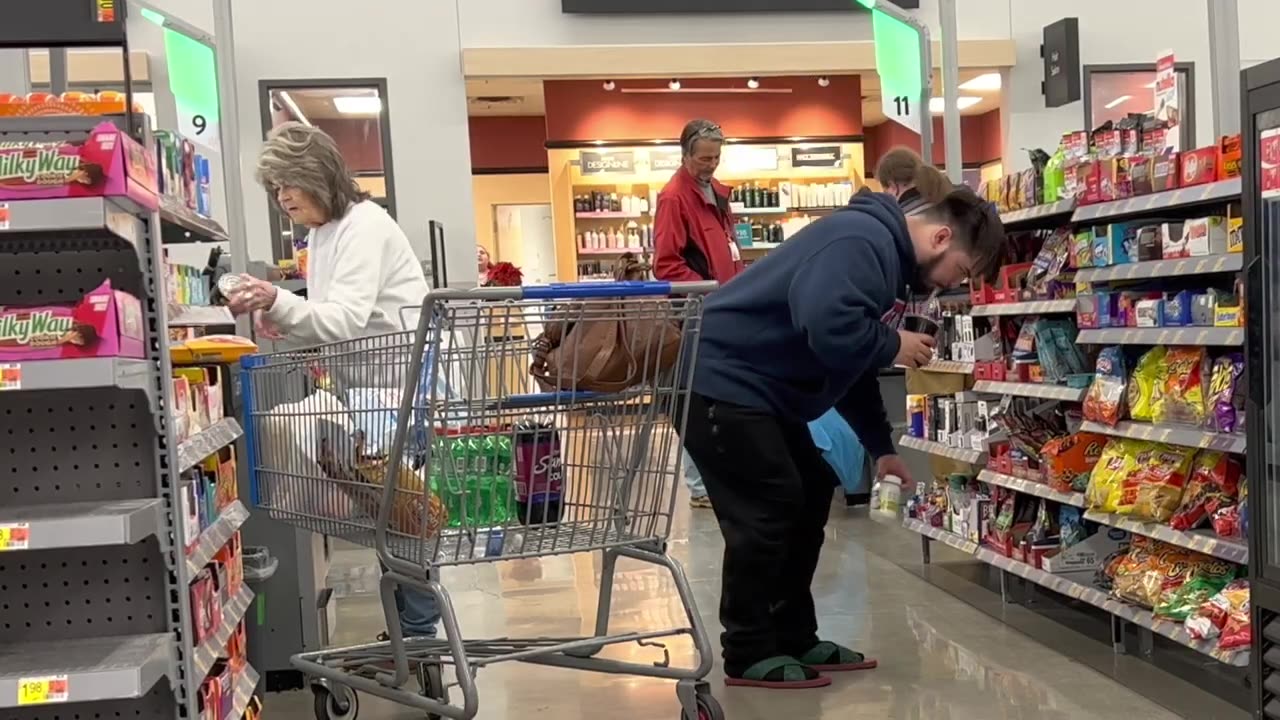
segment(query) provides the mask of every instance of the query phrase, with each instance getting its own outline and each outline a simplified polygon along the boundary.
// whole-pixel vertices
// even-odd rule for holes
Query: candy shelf
[[[1054,489],[1044,483],[995,472],[990,470],[982,470],[979,474],[977,479],[982,482],[1007,488],[1019,492],[1050,500],[1064,504],[1082,508],[1087,507],[1087,502],[1084,495],[1078,492],[1065,493]]]
[[[908,435],[903,435],[898,442],[901,446],[929,454],[977,465],[985,463],[987,452],[983,451],[955,448],[933,441]]]
[[[1248,562],[1248,547],[1242,540],[1233,540],[1219,537],[1208,530],[1200,530],[1184,532],[1160,523],[1138,521],[1121,515],[1090,510],[1084,514],[1085,519],[1121,529],[1232,562],[1243,564]]]
[[[0,201],[8,210],[6,223],[0,229],[0,236],[34,233],[78,231],[105,231],[137,247],[145,244],[146,230],[138,215],[141,211],[130,201],[123,198],[84,197],[78,198],[13,201]]]
[[[0,551],[40,550],[133,544],[158,533],[162,525],[163,501],[152,499],[70,503],[54,505],[0,506]]]
[[[974,554],[978,548],[978,544],[953,533],[930,526],[919,520],[906,517],[903,524],[905,528],[958,550],[966,554]]]
[[[174,665],[174,645],[171,637],[167,633],[143,635],[39,642],[8,643],[0,655],[0,709],[53,703],[73,703],[142,698],[162,678],[167,676]]]
[[[1133,280],[1166,277],[1196,276],[1216,273],[1237,272],[1243,269],[1243,253],[1231,253],[1229,254],[1166,260],[1147,261],[1096,268],[1085,268],[1077,271],[1075,276],[1076,282],[1087,283],[1098,283],[1119,280]]]
[[[1039,398],[1075,402],[1081,402],[1087,393],[1087,388],[1071,388],[1066,386],[1041,383],[1031,383],[992,381],[977,381],[974,386],[974,391],[1014,396]]]
[[[0,374],[0,390],[34,392],[65,389],[107,388],[112,387],[128,390],[141,390],[152,394],[153,367],[145,360],[104,357],[95,358],[49,360],[18,363],[0,363],[0,368],[7,371]]]
[[[1187,426],[1155,424],[1129,421],[1121,421],[1114,427],[1086,420],[1081,426],[1081,430],[1110,436],[1153,441],[1186,447],[1211,449],[1234,453],[1245,453],[1247,441],[1246,435],[1209,432]]]
[[[1106,345],[1121,344],[1154,345],[1223,346],[1240,346],[1244,344],[1245,331],[1243,327],[1198,327],[1135,328],[1131,327],[1117,328],[1081,329],[1077,336],[1077,344],[1095,344]]]
[[[1005,316],[1070,313],[1076,312],[1077,302],[1073,297],[1066,299],[1030,301],[1024,302],[979,304],[972,307],[971,314],[975,316]]]
[[[237,500],[223,510],[218,519],[202,532],[198,540],[192,545],[187,554],[186,563],[189,577],[194,577],[228,541],[231,537],[243,524],[250,514],[241,502]]]
[[[1019,229],[1011,226],[1015,226],[1023,224],[1030,224],[1043,225],[1045,220],[1053,219],[1061,224],[1065,224],[1070,221],[1069,215],[1073,212],[1076,206],[1075,198],[1070,198],[1051,203],[1003,213],[999,216],[1003,225],[1010,229]]]
[[[216,423],[184,441],[178,447],[178,461],[177,472],[181,473],[193,467],[202,460],[212,455],[233,442],[242,435],[242,430],[238,422],[232,418],[223,418]]]
[[[1240,177],[1197,186],[1182,188],[1120,200],[1077,207],[1071,218],[1073,223],[1093,222],[1149,213],[1158,213],[1174,209],[1229,200],[1240,196],[1242,185]]]
[[[972,374],[974,370],[974,363],[970,362],[939,360],[933,360],[927,365],[919,369],[928,372],[959,374]]]
[[[1004,556],[988,548],[979,547],[974,556],[983,562],[1023,578],[1033,583],[1094,606],[1128,622],[1148,629],[1178,643],[1226,664],[1237,667],[1248,667],[1250,651],[1218,651],[1213,641],[1199,641],[1191,638],[1181,623],[1156,619],[1152,612],[1115,599],[1100,589],[1081,583],[1078,577],[1051,574],[1019,561]]]
[[[193,659],[194,677],[190,679],[198,685],[207,676],[212,665],[225,650],[228,642],[245,614],[254,597],[254,593],[249,588],[247,584],[243,584],[237,594],[223,606],[221,620],[216,630],[197,647]]]
[[[162,204],[159,213],[162,223],[163,243],[168,244],[175,244],[197,242],[226,242],[230,239],[222,226],[212,219],[198,215],[191,209],[166,198]]]

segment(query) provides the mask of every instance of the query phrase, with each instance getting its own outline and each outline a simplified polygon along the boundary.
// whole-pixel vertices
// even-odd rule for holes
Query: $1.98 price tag
[[[12,550],[24,550],[29,548],[30,538],[30,531],[28,523],[0,524],[0,552]]]
[[[36,678],[20,678],[18,685],[18,706],[34,705],[65,702],[68,700],[69,690],[68,679],[66,675],[60,675]]]

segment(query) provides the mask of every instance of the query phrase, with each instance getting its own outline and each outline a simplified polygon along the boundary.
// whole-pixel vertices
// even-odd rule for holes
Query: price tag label
[[[22,374],[20,364],[12,363],[5,364],[0,362],[0,391],[11,390],[20,390]]]
[[[67,702],[69,694],[69,687],[67,675],[59,675],[36,678],[21,678],[18,683],[18,706],[36,705]]]
[[[14,550],[23,550],[28,549],[30,541],[30,531],[28,523],[18,523],[0,525],[0,552]]]
[[[0,203],[0,231],[8,230],[10,225],[10,206],[6,203]]]

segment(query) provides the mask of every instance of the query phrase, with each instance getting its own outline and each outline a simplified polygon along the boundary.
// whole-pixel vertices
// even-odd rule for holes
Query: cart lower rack
[[[293,664],[315,679],[317,717],[353,718],[358,711],[358,690],[436,715],[468,720],[480,710],[474,675],[483,665],[511,661],[674,679],[685,718],[715,720],[724,716],[703,679],[712,668],[711,644],[681,566],[666,555],[680,475],[677,429],[683,428],[688,370],[694,365],[703,298],[715,283],[622,283],[434,291],[401,319],[413,330],[244,359],[245,424],[254,505],[283,522],[374,548],[386,571],[379,585],[389,634],[387,641],[297,655]],[[590,551],[603,553],[603,574],[594,636],[578,638],[464,639],[447,590],[433,578],[439,567]],[[652,563],[671,571],[689,619],[685,627],[610,635],[609,624],[613,573],[619,556]],[[432,595],[439,610],[444,639],[405,637],[398,622],[395,597],[398,587]],[[701,660],[695,668],[674,668],[661,640],[689,635]],[[637,643],[654,649],[655,662],[644,664],[598,658],[605,645]],[[451,704],[449,689],[459,687],[462,702]]]

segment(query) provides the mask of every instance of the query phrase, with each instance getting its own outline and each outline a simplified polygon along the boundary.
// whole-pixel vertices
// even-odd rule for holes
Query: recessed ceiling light
[[[957,99],[957,109],[964,110],[982,101],[981,98],[970,96],[962,96]],[[932,97],[929,103],[930,112],[936,114],[941,114],[944,110],[944,99],[940,97]]]
[[[678,91],[681,87],[681,82],[677,79],[671,79],[668,84],[668,88],[673,91]]]
[[[755,89],[759,88],[760,84],[759,79],[754,77],[748,79],[747,83],[747,87],[751,89]]]
[[[616,87],[616,83],[612,80],[606,80],[603,84],[603,89],[606,91],[613,91]]]
[[[817,81],[818,85],[821,87],[828,87],[830,84],[830,78],[826,76],[820,76]]]
[[[1128,95],[1123,95],[1118,97],[1110,102],[1103,106],[1107,109],[1111,109],[1131,99],[1134,96]]]
[[[356,115],[379,115],[383,107],[380,98],[375,96],[339,96],[333,98],[333,104],[337,111],[343,114]]]
[[[988,91],[1001,89],[1002,85],[1001,77],[999,73],[993,72],[980,75],[966,82],[960,84],[959,88],[963,90],[976,91]]]

